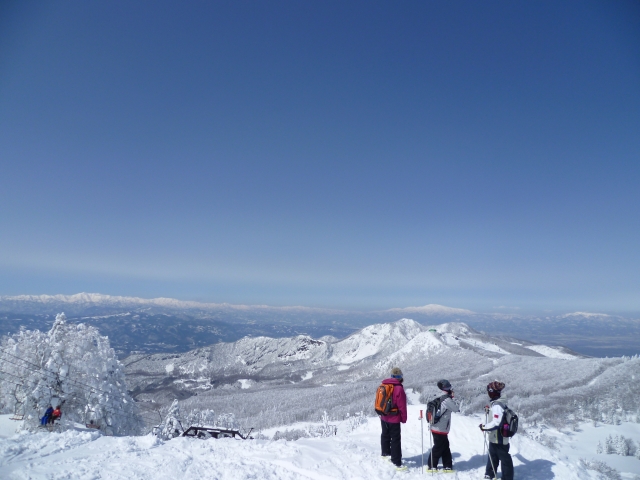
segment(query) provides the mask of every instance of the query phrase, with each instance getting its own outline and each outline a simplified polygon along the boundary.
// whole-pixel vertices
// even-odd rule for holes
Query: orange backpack
[[[396,415],[400,412],[397,407],[393,405],[393,396],[394,384],[381,384],[378,388],[376,392],[374,407],[377,414],[381,416],[384,415]]]

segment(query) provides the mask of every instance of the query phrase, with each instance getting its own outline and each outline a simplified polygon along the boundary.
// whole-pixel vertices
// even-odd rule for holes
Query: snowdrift
[[[292,480],[307,479],[362,479],[427,478],[421,471],[421,430],[418,418],[419,406],[409,406],[409,422],[403,426],[402,434],[404,459],[409,468],[407,473],[397,472],[393,466],[380,458],[379,443],[380,426],[377,418],[372,418],[352,432],[339,432],[335,437],[301,439],[295,442],[262,440],[200,440],[181,437],[164,442],[152,436],[136,437],[107,437],[91,432],[68,431],[60,434],[21,434],[0,440],[0,477],[4,479],[110,479],[149,480],[184,478]],[[516,478],[538,480],[558,478],[569,480],[597,479],[597,474],[569,461],[566,456],[524,436],[515,436],[512,447]],[[483,454],[483,437],[477,426],[481,418],[454,415],[452,432],[450,437],[456,474],[447,478],[466,480],[482,478],[486,458]],[[425,453],[428,449],[429,439],[426,430],[424,435]]]

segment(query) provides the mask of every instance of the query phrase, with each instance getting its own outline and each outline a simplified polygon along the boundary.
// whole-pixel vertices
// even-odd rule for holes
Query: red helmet
[[[487,392],[491,399],[496,399],[500,397],[501,393],[501,391],[505,388],[505,384],[502,382],[497,381],[493,381],[487,385]]]

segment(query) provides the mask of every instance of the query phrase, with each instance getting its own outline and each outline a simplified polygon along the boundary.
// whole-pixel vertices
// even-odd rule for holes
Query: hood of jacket
[[[389,384],[398,385],[402,386],[402,382],[400,380],[393,378],[388,378],[384,380],[383,379],[382,384]]]

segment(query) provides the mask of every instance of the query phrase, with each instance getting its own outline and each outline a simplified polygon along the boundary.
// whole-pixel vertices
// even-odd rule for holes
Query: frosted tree
[[[80,324],[68,324],[64,313],[58,314],[50,332],[22,330],[13,336],[3,339],[0,345],[0,401],[5,411],[17,411],[21,409],[24,414],[24,429],[34,429],[38,427],[42,416],[49,405],[61,407],[62,415],[59,428],[66,429],[77,423],[88,423],[92,421],[107,433],[119,435],[138,434],[143,426],[134,401],[127,393],[124,370],[110,345],[107,337],[101,336],[96,328]]]
[[[179,436],[183,431],[182,425],[180,419],[180,410],[178,401],[176,398],[170,407],[165,419],[160,427],[158,435],[164,439],[170,439]]]
[[[603,452],[603,447],[601,442],[599,440],[598,443],[596,447],[596,454],[602,454]]]
[[[609,454],[614,454],[615,452],[615,448],[614,441],[611,435],[610,435],[606,438],[605,443],[605,449],[604,453]]]
[[[632,456],[635,454],[636,448],[635,444],[632,439],[625,437],[621,435],[620,436],[616,435],[614,442],[615,448],[615,453],[622,456]]]
[[[235,414],[231,413],[224,413],[226,414],[221,414],[217,417],[216,422],[216,426],[223,428],[236,429],[238,426],[235,416]]]
[[[190,426],[197,426],[201,427],[208,426],[212,426],[216,424],[216,420],[215,411],[208,409],[202,410],[192,410],[187,416],[186,423],[185,427]]]

